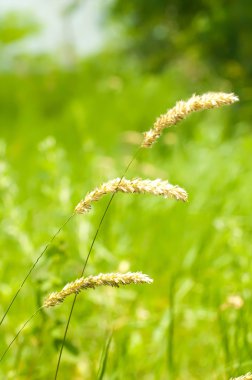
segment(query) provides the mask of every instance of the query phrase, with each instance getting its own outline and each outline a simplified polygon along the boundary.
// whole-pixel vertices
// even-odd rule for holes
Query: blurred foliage
[[[106,355],[105,379],[196,379],[200,378],[225,379],[251,370],[252,332],[251,326],[252,296],[251,234],[252,222],[250,207],[252,197],[249,187],[252,180],[251,157],[252,142],[249,103],[242,101],[234,106],[193,115],[177,127],[166,131],[152,149],[142,150],[126,176],[166,179],[187,189],[190,197],[188,205],[148,196],[116,195],[100,232],[87,268],[87,275],[108,271],[141,270],[154,278],[154,285],[119,289],[100,289],[80,294],[75,308],[59,374],[60,379],[95,379]],[[204,75],[204,60],[199,71],[185,61],[179,65],[170,65],[158,75],[122,60],[119,52],[111,49],[84,60],[77,60],[65,69],[59,65],[55,57],[22,55],[13,60],[9,70],[0,72],[0,198],[0,247],[1,255],[0,278],[0,315],[4,313],[12,296],[44,245],[71,214],[75,205],[87,192],[102,182],[121,175],[142,140],[142,132],[150,128],[156,117],[181,98],[187,99],[193,92],[201,93],[208,90],[233,91],[232,82],[217,75]],[[96,204],[90,214],[76,217],[66,226],[44,256],[16,301],[0,331],[0,355],[23,323],[43,301],[44,296],[78,277],[93,237],[109,197]],[[59,349],[71,304],[71,298],[58,307],[41,313],[27,326],[0,365],[0,377],[4,379],[50,379],[54,377]],[[230,297],[235,295],[239,303],[230,303]],[[240,96],[244,83],[234,91]],[[111,346],[105,347],[112,331]],[[151,12],[144,17],[153,20]],[[153,2],[146,2],[147,9]]]
[[[23,14],[15,12],[11,12],[1,16],[0,21],[0,48],[1,44],[5,45],[19,41],[28,36],[30,36],[39,31],[39,28],[37,23],[33,21],[31,17],[27,16],[27,14]]]
[[[111,2],[110,14],[116,22],[119,30],[123,33],[124,37],[119,37],[118,42],[127,57],[134,57],[141,66],[143,71],[160,71],[174,64],[174,60],[186,60],[193,61],[195,65],[205,65],[209,67],[210,71],[231,80],[235,86],[245,80],[251,84],[251,66],[252,47],[249,42],[252,37],[252,3],[248,0],[237,1],[223,0],[198,0],[192,1],[178,0],[132,1],[123,2],[119,0],[115,0]]]

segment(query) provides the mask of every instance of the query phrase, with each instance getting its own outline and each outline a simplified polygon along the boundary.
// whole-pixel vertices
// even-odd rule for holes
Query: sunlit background
[[[182,0],[158,1],[81,0],[71,1],[3,0],[0,4],[0,144],[0,312],[2,316],[27,273],[47,243],[72,213],[75,206],[86,193],[103,182],[121,176],[142,140],[142,133],[152,127],[156,118],[179,100],[209,91],[235,92],[241,101],[233,106],[194,114],[174,128],[167,130],[151,149],[141,150],[128,171],[126,177],[160,178],[183,187],[189,192],[189,202],[185,204],[146,195],[116,194],[103,223],[86,269],[86,275],[117,271],[143,271],[154,279],[153,285],[134,286],[117,289],[106,288],[83,292],[77,299],[59,368],[58,379],[145,379],[227,379],[252,371],[252,334],[251,323],[252,271],[251,162],[252,140],[251,130],[252,68],[252,6],[250,1],[198,0],[191,2]],[[105,197],[86,215],[77,215],[62,229],[41,259],[24,286],[0,328],[0,356],[25,321],[41,306],[46,295],[78,277],[109,198]],[[63,304],[50,310],[42,310],[21,333],[0,364],[0,379],[54,379],[59,352],[73,298],[69,297]]]

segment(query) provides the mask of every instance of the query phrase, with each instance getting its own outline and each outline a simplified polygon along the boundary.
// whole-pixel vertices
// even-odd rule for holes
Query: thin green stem
[[[0,362],[1,362],[9,350],[20,334],[30,321],[45,307],[43,306],[40,307],[40,308],[36,310],[36,311],[23,325],[12,340],[9,344],[5,351],[3,353],[1,357],[0,358]]]
[[[112,341],[113,331],[112,331],[109,336],[104,347],[103,352],[101,358],[100,366],[99,369],[97,377],[97,380],[102,380],[106,371],[106,367],[107,363],[108,355],[111,342]]]
[[[37,258],[28,272],[12,299],[0,322],[0,326],[1,326],[6,317],[14,302],[29,277],[37,264],[47,250],[48,248],[52,243],[56,237],[75,214],[74,212],[64,223],[53,236],[51,239],[47,244],[41,253]]]
[[[81,276],[83,276],[89,259],[94,245],[102,225],[106,215],[113,200],[115,196],[116,192],[117,191],[115,191],[110,198],[108,203],[103,213],[101,218],[97,229],[94,236],[87,256],[82,270],[81,272]],[[68,318],[62,342],[59,355],[54,379],[57,380],[60,364],[65,343],[71,319],[76,301],[78,295],[76,294],[74,298]],[[134,155],[128,164],[118,183],[118,187],[119,186],[123,178],[129,169],[133,162],[135,160],[141,149],[141,147],[139,147]]]
[[[78,294],[76,293],[74,297],[74,298],[69,315],[67,322],[67,323],[64,334],[63,340],[61,346],[59,355],[57,365],[54,379],[56,380],[57,378],[60,364],[63,351],[64,345],[65,343],[68,330],[71,319],[71,318],[75,304],[76,300]]]
[[[175,323],[175,296],[176,288],[175,290],[176,284],[176,275],[173,275],[171,279],[169,289],[169,315],[170,313],[169,323],[167,329],[167,357],[168,371],[171,378],[171,379],[174,378],[174,370],[175,366],[174,359],[174,345]]]

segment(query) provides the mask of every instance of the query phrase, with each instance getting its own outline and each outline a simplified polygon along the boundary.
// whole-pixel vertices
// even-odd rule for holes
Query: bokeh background
[[[74,207],[87,192],[103,182],[121,175],[142,140],[142,133],[150,128],[158,115],[179,100],[208,91],[235,92],[240,98],[240,103],[230,107],[194,114],[178,126],[167,131],[152,149],[141,151],[126,177],[163,178],[188,190],[190,201],[186,204],[145,196],[117,194],[106,217],[88,264],[86,274],[116,271],[140,270],[154,278],[154,285],[112,289],[100,289],[83,293],[78,297],[61,362],[58,379],[226,379],[252,370],[252,333],[251,322],[252,272],[251,161],[252,139],[251,131],[252,67],[252,3],[248,0],[186,0],[125,1],[113,0],[17,1],[3,0],[0,5],[0,246],[1,255],[0,278],[1,316],[30,267],[51,237],[71,214]],[[23,323],[42,304],[44,296],[78,277],[100,219],[109,197],[97,203],[89,215],[75,217],[60,233],[41,260],[13,306],[0,330],[1,354]],[[54,379],[59,350],[72,301],[71,297],[60,306],[48,311],[43,311],[26,327],[0,365],[1,379]]]

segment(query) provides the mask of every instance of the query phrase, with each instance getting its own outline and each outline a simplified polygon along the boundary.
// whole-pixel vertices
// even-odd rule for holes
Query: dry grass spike
[[[154,142],[159,138],[163,130],[176,124],[180,121],[184,119],[190,114],[194,112],[203,110],[208,109],[216,108],[220,107],[224,105],[230,105],[239,100],[238,96],[237,96],[232,93],[213,92],[209,92],[202,95],[193,95],[189,100],[185,101],[178,101],[174,107],[170,109],[164,114],[159,117],[156,121],[152,129],[144,133],[144,138],[143,142],[141,146],[146,148],[151,147]]]
[[[149,284],[154,281],[147,275],[140,272],[129,272],[124,274],[120,273],[112,273],[100,274],[96,276],[82,277],[70,283],[66,284],[62,290],[58,292],[54,292],[49,295],[44,301],[43,307],[49,308],[55,306],[64,301],[66,297],[72,294],[78,294],[81,290],[90,288],[95,289],[96,287],[103,286],[119,287],[120,285],[139,284],[145,283]]]
[[[231,380],[252,380],[252,373],[250,372],[246,374],[239,377],[233,378],[229,379]]]
[[[91,203],[99,200],[103,196],[109,193],[119,192],[118,191],[126,193],[149,193],[158,196],[162,196],[165,198],[173,198],[177,200],[187,201],[188,197],[187,192],[183,189],[176,185],[175,186],[168,183],[168,181],[164,181],[160,179],[151,180],[147,179],[144,180],[140,178],[130,180],[123,178],[117,178],[105,183],[104,183],[99,187],[87,194],[85,198],[79,202],[75,209],[75,213],[82,214],[88,212],[91,208]]]

